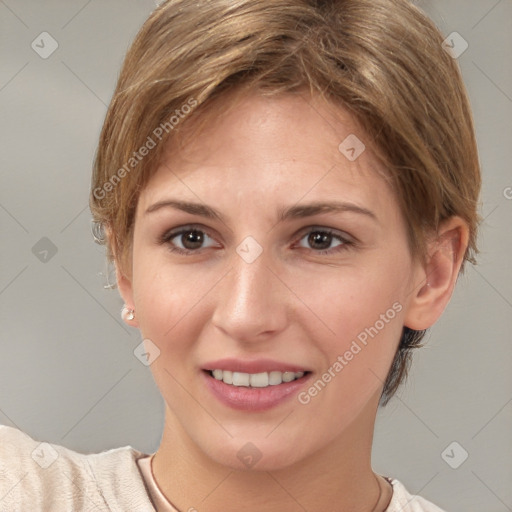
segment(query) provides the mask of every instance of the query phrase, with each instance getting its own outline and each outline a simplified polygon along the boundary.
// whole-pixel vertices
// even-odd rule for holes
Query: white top
[[[0,512],[48,512],[132,512],[178,512],[160,491],[152,475],[151,466],[152,454],[145,454],[128,445],[94,454],[79,453],[59,445],[37,441],[18,429],[0,425]],[[387,479],[393,484],[393,495],[386,512],[444,512],[440,508],[418,496],[411,495],[397,479]]]

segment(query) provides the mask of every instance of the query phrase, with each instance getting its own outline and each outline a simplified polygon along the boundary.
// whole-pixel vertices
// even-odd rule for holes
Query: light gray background
[[[128,444],[148,453],[158,449],[163,422],[163,403],[149,370],[134,357],[133,350],[141,342],[139,333],[122,324],[119,314],[122,303],[116,291],[104,290],[106,268],[103,249],[92,242],[88,201],[91,164],[100,129],[125,50],[155,3],[148,0],[47,0],[0,0],[0,173],[1,268],[0,273],[1,348],[0,367],[0,423],[16,427],[39,439],[89,453]],[[416,354],[409,382],[377,417],[373,463],[375,471],[401,479],[411,492],[423,495],[448,511],[512,511],[512,274],[510,270],[512,242],[512,66],[512,0],[439,0],[416,2],[430,14],[446,36],[456,30],[470,45],[458,59],[469,91],[475,117],[484,181],[481,213],[485,218],[480,239],[480,265],[468,267],[443,318],[432,328],[427,347]],[[30,46],[43,30],[49,32],[60,46],[48,59],[42,59]],[[457,470],[448,465],[440,454],[455,440],[470,456]],[[42,237],[50,238],[58,252],[43,263],[31,250]],[[463,452],[457,447],[449,454],[456,462]]]

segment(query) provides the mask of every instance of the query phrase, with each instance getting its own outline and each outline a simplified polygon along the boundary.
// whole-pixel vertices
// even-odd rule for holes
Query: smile
[[[303,377],[307,372],[276,371],[253,373],[236,372],[218,369],[208,371],[212,377],[229,385],[239,387],[241,386],[257,388],[264,388],[270,386],[274,386],[294,381]]]
[[[212,370],[205,370],[201,372],[207,390],[219,401],[230,408],[250,412],[260,412],[274,408],[296,396],[306,385],[312,375],[312,371],[287,371],[283,372],[275,370],[268,372],[249,373],[216,369]]]

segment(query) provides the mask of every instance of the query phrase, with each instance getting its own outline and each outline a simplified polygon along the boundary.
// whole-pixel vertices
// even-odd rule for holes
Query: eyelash
[[[178,248],[172,244],[171,240],[180,235],[194,231],[204,234],[213,239],[213,238],[208,232],[208,231],[192,225],[190,226],[185,226],[176,230],[166,231],[159,239],[160,245],[167,244],[171,252],[186,256],[190,256],[200,253],[202,249],[192,250]],[[313,233],[320,233],[330,235],[341,242],[341,244],[331,249],[316,250],[310,249],[316,254],[323,255],[334,254],[352,248],[357,244],[353,241],[343,236],[336,231],[329,228],[312,227],[307,231],[302,233],[296,241],[301,241],[304,237]]]

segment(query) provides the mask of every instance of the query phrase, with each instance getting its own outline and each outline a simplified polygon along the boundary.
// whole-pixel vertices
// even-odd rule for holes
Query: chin
[[[297,463],[306,456],[303,445],[297,441],[293,441],[288,438],[286,444],[281,440],[276,439],[271,441],[265,438],[259,439],[255,438],[252,442],[248,436],[243,442],[240,438],[234,438],[220,445],[208,446],[205,453],[216,463],[236,471],[250,471],[254,472],[263,471],[274,471],[287,468]],[[297,450],[297,446],[301,446],[301,450]]]

